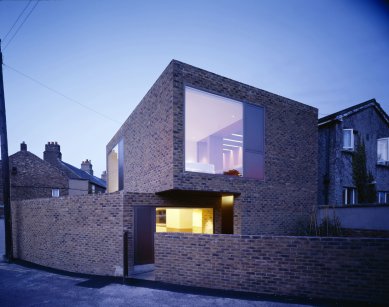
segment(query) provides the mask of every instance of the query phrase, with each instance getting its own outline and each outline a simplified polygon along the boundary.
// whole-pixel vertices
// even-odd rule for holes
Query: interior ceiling
[[[231,125],[239,120],[242,120],[243,114],[243,108],[242,103],[229,99],[192,88],[186,86],[185,97],[185,123],[186,139],[193,141],[198,141],[210,135],[215,133],[224,128]]]

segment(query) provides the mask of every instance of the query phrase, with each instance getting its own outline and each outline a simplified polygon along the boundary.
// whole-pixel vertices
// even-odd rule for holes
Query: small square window
[[[52,189],[52,197],[59,197],[60,195],[60,190],[58,189]]]
[[[354,150],[354,138],[353,129],[343,129],[343,149],[348,150]]]

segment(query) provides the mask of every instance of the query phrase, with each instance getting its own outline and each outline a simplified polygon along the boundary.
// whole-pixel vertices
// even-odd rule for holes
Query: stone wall
[[[155,250],[156,280],[169,283],[241,291],[245,291],[275,295],[298,296],[347,300],[366,301],[378,303],[387,303],[389,299],[389,239],[361,238],[328,238],[306,237],[261,236],[215,235],[200,235],[177,233],[172,234],[158,233],[155,236]]]
[[[109,275],[122,274],[123,252],[123,194],[115,193],[114,194],[88,195],[43,199],[38,199],[12,202],[12,213],[14,254],[16,258],[52,268],[73,272],[101,275]]]
[[[386,122],[378,112],[375,107],[372,106],[345,117],[340,121],[336,121],[319,127],[319,148],[318,201],[319,205],[339,205],[343,204],[343,187],[355,187],[353,180],[352,163],[354,152],[353,151],[343,150],[343,129],[353,129],[354,133],[354,150],[360,140],[364,142],[366,153],[366,165],[368,172],[372,172],[376,186],[377,191],[388,191],[389,183],[389,166],[377,165],[377,139],[384,138],[389,136],[389,127]]]
[[[69,182],[67,176],[61,171],[47,162],[41,159],[27,150],[22,150],[9,157],[10,167],[11,200],[21,200],[37,198],[48,198],[52,197],[52,189],[60,189],[60,196],[68,195],[69,191]],[[2,200],[3,194],[0,192],[0,203]],[[0,186],[2,186],[2,176],[0,176]],[[0,175],[2,173],[0,165]]]

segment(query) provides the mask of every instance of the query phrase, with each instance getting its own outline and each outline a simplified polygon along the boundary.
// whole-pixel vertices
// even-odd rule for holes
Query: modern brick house
[[[363,142],[365,146],[367,171],[371,173],[373,177],[370,184],[374,185],[377,192],[376,203],[381,204],[389,204],[389,117],[381,107],[379,103],[373,99],[319,119],[319,182],[318,199],[319,205],[353,205],[358,203],[358,193],[353,178],[352,162],[358,144]]]
[[[107,158],[108,192],[122,191],[131,193],[128,218],[133,220],[133,227],[129,227],[129,244],[134,244],[134,264],[153,263],[153,232],[168,232],[256,234],[284,234],[293,233],[296,222],[302,216],[307,216],[317,202],[317,109],[183,63],[173,60],[158,79],[112,139],[107,146]]]
[[[43,160],[27,150],[27,145],[23,142],[20,147],[20,151],[14,154],[9,157],[10,166],[11,200],[13,201],[37,198],[45,198],[62,195],[68,195],[69,191],[69,181],[65,173],[60,170],[49,163]],[[0,193],[1,201],[2,202],[3,193]]]
[[[45,161],[56,167],[62,171],[67,175],[69,182],[69,195],[78,195],[87,194],[104,193],[106,189],[106,184],[105,180],[99,178],[93,175],[93,170],[92,166],[91,161],[87,159],[81,163],[81,167],[80,169],[63,161],[62,160],[62,154],[60,150],[60,145],[56,142],[48,142],[45,146],[45,150],[43,154]]]

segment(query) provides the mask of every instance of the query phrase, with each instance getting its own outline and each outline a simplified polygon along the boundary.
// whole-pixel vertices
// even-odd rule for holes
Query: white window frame
[[[343,149],[346,150],[354,150],[354,136],[353,129],[343,129]],[[350,142],[351,140],[351,147],[345,146],[345,133],[346,131],[350,131],[351,133]]]
[[[343,201],[343,205],[355,205],[356,203],[356,189],[351,187],[343,187],[344,194]],[[348,195],[348,190],[350,190],[350,188],[352,192],[351,195],[351,202],[349,202]]]
[[[377,194],[378,194],[377,196],[377,200],[379,204],[387,204],[387,202],[389,199],[389,192],[385,191],[378,191]],[[381,199],[382,198],[384,199]]]
[[[52,189],[52,197],[59,197],[60,195],[60,190],[58,189]]]
[[[377,139],[377,162],[380,163],[384,163],[389,162],[389,138],[387,137],[388,138],[383,138]],[[379,154],[379,147],[378,143],[381,141],[386,141],[387,152],[387,156],[386,159],[380,159]]]

